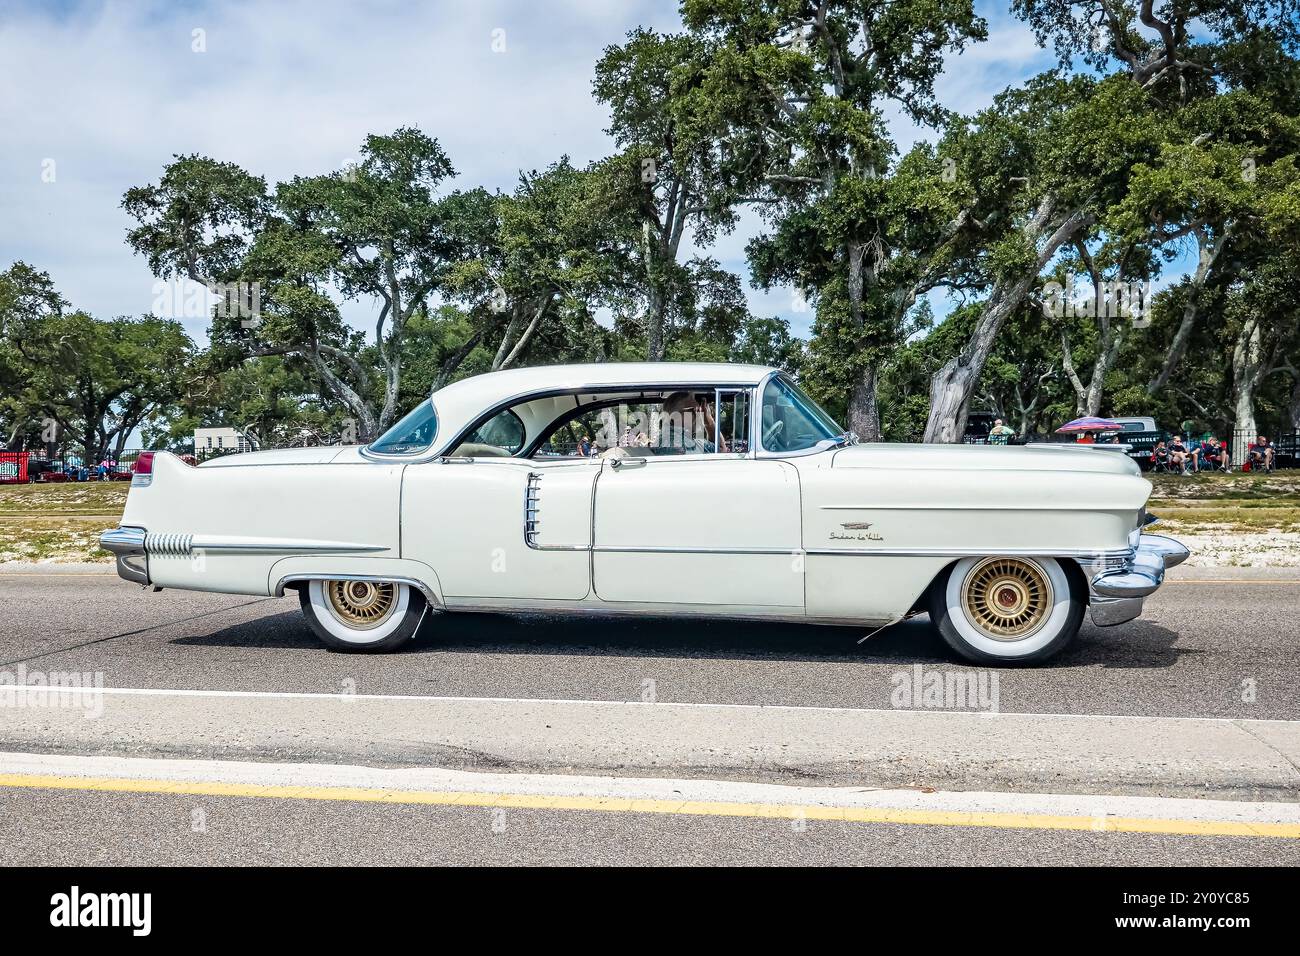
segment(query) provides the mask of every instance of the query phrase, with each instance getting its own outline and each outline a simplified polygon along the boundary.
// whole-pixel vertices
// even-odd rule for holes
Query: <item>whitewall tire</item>
[[[990,664],[1038,663],[1058,654],[1076,635],[1082,622],[1087,598],[1079,584],[1055,558],[993,557],[962,559],[932,586],[930,594],[930,615],[943,640],[967,661]]]
[[[320,640],[333,650],[348,652],[388,652],[396,649],[413,638],[427,604],[423,595],[408,584],[371,581],[331,580],[312,580],[299,587],[300,604],[313,631]]]

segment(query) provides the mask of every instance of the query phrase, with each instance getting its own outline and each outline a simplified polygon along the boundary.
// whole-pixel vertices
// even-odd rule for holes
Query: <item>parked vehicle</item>
[[[102,535],[124,579],[152,586],[268,596],[295,589],[315,635],[336,651],[390,651],[409,641],[425,618],[458,611],[600,612],[819,622],[879,627],[927,610],[945,641],[966,659],[989,663],[1042,662],[1072,641],[1087,611],[1100,626],[1130,621],[1187,550],[1170,538],[1144,533],[1149,485],[1125,457],[1088,448],[858,444],[785,374],[772,368],[725,364],[609,364],[514,369],[470,378],[441,389],[367,447],[320,447],[246,453],[188,466],[169,453],[141,453],[120,527]]]
[[[1112,416],[1111,420],[1122,425],[1122,430],[1118,432],[1106,432],[1101,435],[1103,441],[1117,435],[1119,442],[1129,446],[1126,453],[1144,472],[1151,468],[1152,452],[1158,443],[1162,441],[1168,442],[1171,436],[1169,432],[1159,428],[1154,418],[1145,416],[1133,417],[1124,417]]]

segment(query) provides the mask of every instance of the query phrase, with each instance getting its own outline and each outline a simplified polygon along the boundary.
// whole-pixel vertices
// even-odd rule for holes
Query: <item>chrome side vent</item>
[[[525,542],[528,547],[534,549],[541,549],[538,543],[539,527],[539,505],[541,480],[543,476],[539,473],[529,473],[526,484],[524,534]]]
[[[193,534],[157,533],[146,533],[144,543],[145,550],[149,555],[166,556],[189,556],[193,549]]]

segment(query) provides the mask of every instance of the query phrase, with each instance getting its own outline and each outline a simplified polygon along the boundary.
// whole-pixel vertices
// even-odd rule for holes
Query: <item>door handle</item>
[[[643,458],[616,458],[611,461],[611,468],[616,469],[642,467],[647,464],[647,459]]]

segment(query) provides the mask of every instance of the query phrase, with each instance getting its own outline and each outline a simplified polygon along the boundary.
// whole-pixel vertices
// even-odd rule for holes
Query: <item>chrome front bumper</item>
[[[145,546],[145,529],[130,527],[120,527],[103,532],[100,537],[100,546],[115,555],[118,575],[123,579],[143,585],[149,585],[148,558]]]
[[[1182,563],[1189,555],[1188,549],[1178,541],[1167,536],[1134,532],[1132,553],[1121,565],[1103,570],[1092,576],[1090,583],[1090,612],[1093,623],[1099,626],[1110,626],[1134,619],[1141,613],[1144,599],[1160,587],[1166,570]]]

